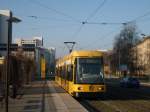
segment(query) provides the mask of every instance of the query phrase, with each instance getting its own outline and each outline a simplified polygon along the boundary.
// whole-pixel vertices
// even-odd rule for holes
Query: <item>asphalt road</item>
[[[88,102],[88,105],[90,105],[101,112],[150,112],[150,86],[142,86],[139,88],[124,88],[120,87],[119,83],[119,79],[113,78],[109,79],[106,79],[107,88],[107,92],[99,98],[93,99],[83,99],[87,102],[86,103]]]

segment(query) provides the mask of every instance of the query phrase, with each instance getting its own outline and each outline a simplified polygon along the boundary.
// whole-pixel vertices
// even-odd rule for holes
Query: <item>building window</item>
[[[147,49],[150,49],[150,41],[147,45]]]

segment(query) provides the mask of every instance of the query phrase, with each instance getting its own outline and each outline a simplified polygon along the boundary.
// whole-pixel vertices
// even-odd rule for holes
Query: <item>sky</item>
[[[88,50],[107,49],[112,49],[115,37],[120,31],[123,27],[122,23],[132,21],[136,22],[138,32],[141,34],[150,35],[150,0],[0,0],[0,9],[3,10],[8,9],[12,11],[14,16],[19,18],[23,21],[13,25],[13,40],[19,38],[30,39],[35,36],[42,36],[44,39],[44,46],[48,48],[51,47],[56,47],[56,57],[60,57],[68,53],[68,49],[63,42],[68,41],[75,41],[76,43],[74,49],[79,50],[90,49]],[[108,23],[106,24],[100,24],[102,23]]]

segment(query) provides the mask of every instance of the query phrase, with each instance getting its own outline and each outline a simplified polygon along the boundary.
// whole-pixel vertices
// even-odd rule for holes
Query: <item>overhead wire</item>
[[[55,18],[43,17],[32,15],[33,16],[30,15],[25,17],[36,19],[49,20],[47,21],[51,20],[58,21],[69,22],[73,22],[71,20],[61,19]]]
[[[133,19],[125,22],[119,22],[121,23],[115,22],[92,22],[84,21],[81,23],[86,24],[95,24],[108,25],[120,25],[118,24],[127,25],[128,23],[135,22],[141,21],[139,20],[145,17],[150,15],[150,11],[148,12]]]
[[[137,17],[134,19],[127,22],[117,23],[113,23],[101,22],[102,23],[94,22],[89,22],[85,21],[84,24],[97,24],[108,25],[106,24],[111,25],[120,25],[118,24],[126,25],[131,22],[137,21],[144,17],[148,16],[149,14],[150,16],[150,11],[142,15]],[[97,42],[99,38],[97,39],[95,39],[97,40],[83,47],[87,47],[93,45],[93,43]],[[112,32],[108,33],[111,34],[112,34]],[[108,36],[107,35],[107,37],[108,37]],[[94,43],[94,45],[95,45],[95,44]]]
[[[85,19],[85,23],[86,22],[96,15],[96,14],[105,4],[107,0],[103,0],[103,1],[91,14]]]
[[[77,37],[81,31],[84,25],[82,23],[74,33],[73,32],[72,39],[73,39]]]
[[[90,20],[93,16],[97,15],[96,14],[99,10],[100,8],[101,10],[102,5],[103,7],[106,2],[106,0],[105,0],[95,9],[93,13],[92,13],[87,17],[85,21],[81,22],[81,21],[69,15],[59,11],[55,9],[51,8],[46,5],[45,5],[40,2],[36,0],[37,1],[33,0],[29,0],[32,2],[37,4],[38,5],[39,5],[44,8],[49,9],[49,10],[54,12],[58,14],[68,18],[69,20],[69,18],[74,21],[80,23],[81,23],[81,24],[74,34],[73,33],[73,37],[77,37],[81,31],[84,25],[87,24],[102,24],[103,25],[108,24],[112,25],[123,24],[125,23],[110,23],[104,22],[100,23],[92,22],[88,22],[88,20]],[[139,16],[132,20],[133,21],[138,21],[142,18],[146,17],[146,16],[150,15],[150,12],[148,12],[144,14],[140,16]],[[98,41],[97,40],[100,38],[96,39],[96,41],[95,41],[90,44],[87,45],[89,46],[94,43]],[[110,34],[112,33],[111,31]],[[36,2],[33,2],[34,1]]]
[[[83,48],[82,47],[78,47],[80,46],[78,42],[77,41],[75,48],[76,49],[83,50]]]
[[[85,20],[85,21],[80,22],[81,24],[78,29],[77,29],[72,37],[72,38],[76,38],[79,34],[83,28],[83,27],[89,19],[90,19],[95,16],[98,11],[103,7],[107,0],[103,0],[103,2],[90,14]]]
[[[117,22],[119,23],[115,22],[85,22],[85,24],[94,24],[107,25],[121,25],[119,24],[126,25],[128,23],[125,22],[119,22],[121,23]]]
[[[65,48],[67,47],[63,46],[60,46],[57,48],[62,49],[59,53],[56,52],[57,55],[60,55],[65,54]],[[59,58],[60,58],[60,57],[59,56]]]
[[[139,16],[132,20],[130,21],[137,21],[142,18],[147,16],[150,15],[150,11],[144,14]]]
[[[149,18],[145,18],[141,20],[136,21],[139,23],[144,22],[146,22],[150,21],[150,16]]]
[[[30,0],[30,2],[31,2],[42,7],[47,9],[58,14],[68,18],[71,19],[76,22],[80,22],[81,21],[77,19],[72,16],[65,13],[57,10],[46,5],[42,3],[37,0]]]
[[[74,17],[59,11],[53,8],[49,7],[46,5],[42,3],[37,0],[31,0],[31,2],[42,7],[54,12],[60,15],[64,16],[73,20],[73,21],[81,23],[81,24],[77,30],[75,32],[72,37],[77,37],[78,35],[81,31],[84,25],[84,22],[82,22],[79,20],[75,18]],[[89,18],[90,20],[94,15],[95,17],[95,14],[101,9],[99,8],[103,8],[101,7],[105,4],[106,0],[104,0],[90,15],[86,18],[86,22]],[[28,16],[36,19],[37,19],[37,16]]]
[[[117,29],[121,29],[120,28],[120,25],[119,28],[116,28],[116,29],[112,31],[107,33],[108,34],[104,34],[104,35],[99,37],[94,41],[90,43],[85,46],[82,46],[85,48],[90,46],[90,47],[97,44],[94,44],[100,41],[99,40],[101,41],[109,37],[109,35],[113,34]],[[99,39],[102,37],[103,37],[103,39]]]
[[[111,25],[124,24],[124,25],[127,23],[123,22],[125,23],[110,23],[104,22],[100,23],[92,22],[86,22],[93,17],[94,15],[95,17],[95,15],[99,10],[100,9],[102,8],[102,5],[103,7],[106,2],[106,0],[104,0],[91,14],[85,19],[86,20],[82,22],[75,18],[71,16],[57,10],[49,7],[36,0],[37,1],[34,0],[34,4],[35,3],[39,5],[52,11],[58,14],[62,15],[71,19],[77,22],[78,22],[82,23],[77,30],[73,35],[73,37],[79,36],[78,35],[81,31],[85,23],[86,24],[100,24],[104,25],[108,24]],[[135,18],[136,19],[131,20],[134,21],[136,21],[150,14],[150,12],[149,12],[145,13],[145,14]],[[33,0],[32,1],[33,3]]]
[[[89,20],[93,17],[94,17],[97,12],[102,8],[102,5],[103,7],[106,2],[106,0],[104,0],[91,14],[84,20],[86,21],[82,21],[80,26],[77,30],[73,36],[74,38],[77,37],[83,28],[83,27],[87,22]],[[80,47],[79,49],[84,49]],[[79,44],[79,43],[78,42],[78,44]]]

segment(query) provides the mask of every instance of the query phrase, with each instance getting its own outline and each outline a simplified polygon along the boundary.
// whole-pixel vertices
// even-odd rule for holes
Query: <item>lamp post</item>
[[[9,81],[10,67],[10,47],[12,36],[12,25],[13,21],[15,23],[21,22],[21,20],[15,17],[12,17],[12,13],[10,13],[10,16],[8,20],[7,19],[8,25],[8,33],[7,48],[7,57],[6,72],[6,82],[5,86],[6,84],[5,91],[6,91],[5,94],[5,112],[8,112],[8,106],[9,96],[8,98],[9,94]]]

